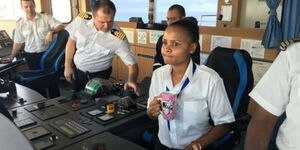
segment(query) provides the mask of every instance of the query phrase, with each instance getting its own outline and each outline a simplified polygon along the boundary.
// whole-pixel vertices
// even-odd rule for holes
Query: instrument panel
[[[107,149],[112,149],[112,147],[121,147],[130,149],[133,147],[138,150],[143,150],[143,147],[135,143],[126,140],[120,136],[123,133],[139,128],[150,121],[146,114],[146,108],[145,101],[147,101],[147,97],[145,96],[138,97],[124,96],[118,92],[115,92],[99,98],[91,98],[84,96],[80,93],[67,97],[60,97],[53,99],[43,100],[13,108],[9,110],[14,119],[15,123],[23,133],[27,139],[31,142],[35,149],[39,150],[48,149],[46,150],[69,149],[88,150],[100,144],[100,146],[104,144]],[[109,141],[102,140],[101,136],[105,136]],[[73,146],[77,144],[81,145],[77,147]],[[119,145],[114,144],[119,142]]]

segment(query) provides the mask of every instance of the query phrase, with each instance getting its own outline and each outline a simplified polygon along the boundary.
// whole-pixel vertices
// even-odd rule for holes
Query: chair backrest
[[[252,65],[252,59],[248,52],[244,50],[239,50],[221,47],[217,47],[212,51],[207,59],[204,64],[209,67],[215,70],[220,76],[223,80],[228,97],[232,106],[235,117],[239,117],[245,115],[247,111],[249,100],[249,93],[253,87],[253,82],[254,82],[253,78]]]
[[[66,30],[60,30],[62,31],[58,32],[56,37],[45,52],[42,57],[40,62],[40,66],[41,70],[48,72],[56,72],[60,69],[60,65],[64,57],[66,44],[68,40],[69,34]]]

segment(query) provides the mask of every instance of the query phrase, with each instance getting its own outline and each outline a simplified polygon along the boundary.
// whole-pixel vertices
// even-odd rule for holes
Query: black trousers
[[[41,58],[44,53],[45,52],[37,53],[27,53],[26,51],[25,56],[25,58],[28,66],[30,70],[39,69],[40,69],[40,64]]]
[[[35,90],[45,97],[48,97],[47,94],[47,90],[49,94],[49,99],[50,98],[54,98],[60,96],[60,93],[58,83],[59,82],[58,77],[59,79],[58,75],[53,75],[43,80],[42,82],[38,83],[32,83],[29,87]],[[27,53],[26,51],[25,56],[25,57],[29,70],[33,70],[40,69],[40,65],[42,56],[44,53],[45,52],[37,53]],[[42,85],[44,86],[41,86]]]
[[[154,147],[154,150],[176,150],[178,149],[173,149],[169,148],[161,143],[159,139],[158,139]]]
[[[108,80],[112,72],[112,67],[111,67],[107,69],[102,71],[92,73],[86,72],[84,72],[78,69],[75,69],[75,81],[73,83],[73,88],[74,92],[79,92],[79,91],[84,89],[85,87],[85,86],[89,80],[96,77],[101,78]]]
[[[30,87],[31,88],[36,91],[40,93],[42,95],[47,98],[55,98],[60,96],[59,83],[59,76],[60,75],[56,74],[41,80],[43,81],[37,81],[40,83],[32,83]],[[47,94],[48,91],[48,96]]]

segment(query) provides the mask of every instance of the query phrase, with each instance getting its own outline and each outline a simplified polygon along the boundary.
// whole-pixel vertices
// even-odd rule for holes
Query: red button
[[[78,103],[74,103],[70,106],[73,108],[75,108],[79,107],[79,104]]]

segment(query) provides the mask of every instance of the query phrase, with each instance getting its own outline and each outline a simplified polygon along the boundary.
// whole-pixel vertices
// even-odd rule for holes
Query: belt
[[[84,74],[88,79],[89,81],[91,77],[92,79],[94,76],[98,76],[100,74],[106,74],[104,75],[109,74],[110,75],[112,68],[111,66],[109,69],[108,67],[108,69],[96,72],[89,73],[91,72],[85,71],[85,72],[77,68],[75,69],[77,70],[79,74]]]

